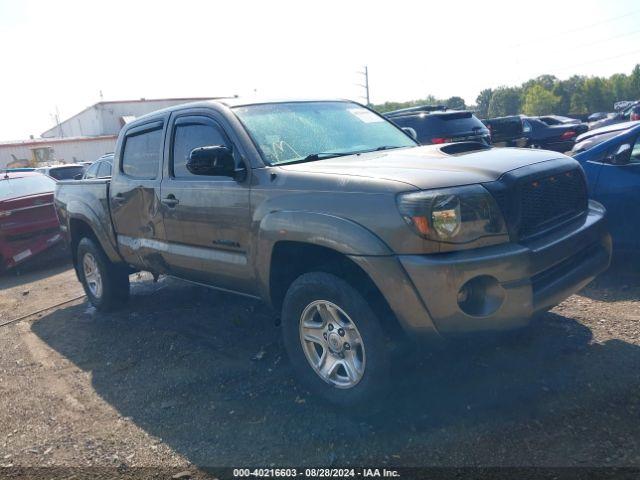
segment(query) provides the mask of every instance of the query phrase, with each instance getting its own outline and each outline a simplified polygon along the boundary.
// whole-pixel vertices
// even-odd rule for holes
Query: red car
[[[54,197],[55,181],[48,177],[39,173],[31,172],[0,172],[0,270],[9,269],[39,253],[47,249],[62,240],[57,216],[55,212],[53,201]]]

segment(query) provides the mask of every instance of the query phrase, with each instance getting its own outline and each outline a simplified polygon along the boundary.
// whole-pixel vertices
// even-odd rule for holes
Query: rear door
[[[224,119],[215,116],[215,112],[198,114],[186,113],[175,115],[172,119],[170,132],[166,142],[167,162],[161,187],[163,220],[168,247],[163,255],[171,271],[178,276],[200,281],[219,287],[252,294],[253,274],[247,260],[250,247],[250,219],[248,182],[240,183],[229,177],[224,177],[193,175],[187,170],[186,165],[190,152],[197,147],[216,145],[223,145],[230,148],[239,163],[238,142],[234,142],[231,129],[225,129]]]
[[[614,249],[634,250],[640,248],[640,217],[637,213],[640,202],[640,135],[628,141],[624,141],[614,147],[614,152],[621,144],[628,143],[632,146],[629,164],[615,165],[603,162],[597,182],[594,197],[604,205],[607,210],[607,223],[614,240]]]
[[[121,254],[129,262],[135,265],[163,272],[162,259],[158,252],[162,247],[161,241],[164,240],[164,231],[158,194],[160,185],[165,121],[156,120],[132,128],[126,132],[114,161],[118,171],[111,181],[109,198],[112,217]]]

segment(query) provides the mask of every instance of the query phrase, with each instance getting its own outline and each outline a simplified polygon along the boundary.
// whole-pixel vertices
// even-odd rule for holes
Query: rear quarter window
[[[156,178],[159,167],[162,149],[163,129],[160,127],[155,129],[132,134],[125,137],[125,143],[122,156],[122,172],[130,177],[142,179],[152,179]]]

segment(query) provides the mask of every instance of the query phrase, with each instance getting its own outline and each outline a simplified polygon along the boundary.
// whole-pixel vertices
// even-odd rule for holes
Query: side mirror
[[[410,127],[403,127],[402,130],[410,136],[413,140],[417,141],[418,139],[417,133],[416,130]]]
[[[84,174],[80,173],[74,176],[74,180],[82,180]]]
[[[631,148],[630,144],[625,143],[619,146],[615,153],[611,154],[606,158],[609,163],[615,165],[625,165],[630,162]]]
[[[213,146],[205,146],[193,149],[190,153],[186,166],[187,170],[195,175],[218,176],[236,177],[235,164],[231,149],[222,145],[217,145]]]

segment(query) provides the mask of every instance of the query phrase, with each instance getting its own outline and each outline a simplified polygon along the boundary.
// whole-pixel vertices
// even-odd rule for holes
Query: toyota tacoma
[[[172,276],[266,301],[280,317],[284,344],[296,374],[307,387],[332,402],[346,407],[376,397],[388,385],[392,346],[405,339],[421,340],[518,329],[584,286],[608,266],[612,249],[602,205],[588,199],[584,173],[577,161],[558,153],[528,149],[494,148],[474,142],[419,146],[410,134],[364,106],[350,101],[244,101],[234,99],[187,104],[148,114],[124,126],[117,141],[111,179],[59,182],[55,194],[56,209],[79,276],[90,302],[100,311],[119,307],[129,296],[129,274],[141,270]]]

